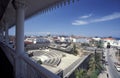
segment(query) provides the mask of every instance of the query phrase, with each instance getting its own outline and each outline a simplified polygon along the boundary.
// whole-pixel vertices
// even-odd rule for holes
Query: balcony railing
[[[0,46],[5,53],[6,55],[13,67],[15,67],[15,61],[17,57],[18,59],[18,57],[22,60],[21,69],[21,77],[24,78],[60,78],[60,77],[53,73],[49,71],[40,65],[37,64],[30,59],[25,53],[20,55],[21,56],[17,56],[15,52],[15,48],[14,50],[10,45],[5,44],[4,42],[0,42]]]

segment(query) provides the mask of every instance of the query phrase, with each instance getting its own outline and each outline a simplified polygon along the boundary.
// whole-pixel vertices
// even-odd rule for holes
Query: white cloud
[[[113,13],[113,14],[101,17],[102,18],[96,19],[95,19],[92,21],[90,22],[97,22],[108,21],[120,18],[120,13]]]
[[[118,13],[115,13],[101,17],[101,18],[92,19],[87,21],[81,20],[76,20],[71,24],[74,25],[84,25],[92,23],[101,22],[113,20],[118,19],[120,18],[120,12],[116,12]],[[84,15],[84,18],[87,18],[87,16],[85,17]],[[83,17],[83,16],[82,15],[82,17]],[[88,15],[88,17],[89,17],[89,16]]]
[[[86,15],[79,17],[83,19],[84,19],[88,18],[92,16],[92,14],[88,14],[90,15]]]
[[[83,25],[88,24],[88,22],[80,20],[76,20],[71,24],[74,25]]]

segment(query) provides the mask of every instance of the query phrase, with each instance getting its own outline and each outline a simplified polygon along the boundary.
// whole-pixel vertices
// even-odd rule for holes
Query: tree
[[[110,48],[110,43],[108,41],[107,46],[107,48]]]
[[[37,63],[42,64],[42,61],[40,60],[38,60]]]
[[[91,78],[97,78],[97,76],[103,69],[102,65],[101,67],[101,63],[100,60],[101,62],[100,55],[101,54],[94,52],[96,53],[92,55],[89,62],[89,67],[90,75],[89,73],[90,77]]]
[[[97,47],[99,48],[103,48],[103,42],[101,40],[97,42]]]
[[[83,69],[78,70],[78,68],[75,72],[75,74],[76,78],[89,78],[87,74],[87,71]]]
[[[78,52],[77,49],[76,44],[73,44],[73,52],[76,56]]]

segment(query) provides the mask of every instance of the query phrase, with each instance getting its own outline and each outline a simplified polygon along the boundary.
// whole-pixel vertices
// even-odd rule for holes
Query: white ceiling
[[[25,6],[26,4],[25,13],[25,19],[31,18],[30,17],[35,15],[39,13],[44,13],[48,11],[50,11],[57,7],[60,7],[66,4],[69,4],[70,2],[74,2],[74,0],[25,0]],[[15,25],[16,15],[15,16],[16,12],[13,6],[12,1],[12,0],[8,3],[10,4],[8,5],[6,10],[1,20],[0,21],[0,28],[4,28],[5,25],[8,25],[9,27],[9,28]],[[80,0],[76,0],[78,1]]]

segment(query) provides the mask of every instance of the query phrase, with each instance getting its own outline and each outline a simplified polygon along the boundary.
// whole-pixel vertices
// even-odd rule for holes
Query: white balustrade
[[[20,77],[25,78],[61,78],[55,74],[54,74],[46,69],[40,65],[32,61],[28,56],[24,54],[22,56],[22,54],[18,56],[16,56],[15,51],[14,49],[2,42],[0,42],[0,46],[5,53],[8,59],[12,65],[14,69],[15,64],[15,60],[17,60],[14,58],[19,58],[17,57],[21,58],[22,62],[21,69],[22,70],[21,73],[22,76]]]

